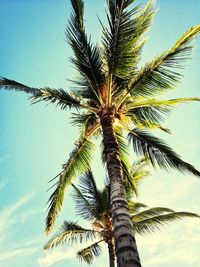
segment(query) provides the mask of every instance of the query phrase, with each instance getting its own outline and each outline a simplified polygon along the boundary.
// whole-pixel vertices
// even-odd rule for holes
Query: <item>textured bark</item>
[[[108,246],[109,256],[109,266],[111,267],[115,267],[115,259],[114,246],[112,240],[108,242]]]
[[[117,267],[141,267],[141,265],[132,226],[132,222],[130,218],[125,192],[123,181],[122,171],[119,152],[119,147],[114,132],[113,126],[115,114],[114,113],[114,108],[107,108],[102,111],[100,115],[102,129],[103,131],[103,138],[105,161],[106,159],[108,174],[110,179],[111,185],[111,195],[110,200],[112,219],[114,233],[115,245],[115,251],[117,259]]]

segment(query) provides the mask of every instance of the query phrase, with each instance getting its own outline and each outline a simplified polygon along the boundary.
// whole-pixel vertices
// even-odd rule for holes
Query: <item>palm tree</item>
[[[65,221],[61,227],[60,231],[52,237],[44,247],[45,251],[60,245],[73,244],[78,242],[82,243],[84,242],[93,241],[93,243],[77,252],[77,257],[89,264],[92,264],[94,258],[101,254],[101,248],[100,243],[106,243],[108,248],[109,260],[109,267],[115,267],[114,239],[112,221],[110,206],[110,185],[106,184],[103,190],[98,189],[92,172],[88,171],[85,175],[81,177],[78,187],[73,185],[74,190],[73,195],[75,202],[77,215],[83,219],[89,221],[91,228],[85,228],[81,226],[76,222],[69,221]],[[200,217],[197,214],[188,212],[175,212],[171,209],[160,207],[149,208],[145,204],[133,201],[133,193],[127,190],[129,210],[131,214],[131,219],[133,223],[133,229],[135,233],[142,234],[149,232],[154,232],[167,223],[187,217]],[[144,176],[148,174],[144,169],[144,164],[137,165],[138,167],[132,175],[132,178],[138,183]],[[128,183],[126,189],[129,188]]]
[[[66,32],[67,40],[73,51],[71,62],[80,74],[80,78],[74,82],[74,89],[69,93],[62,89],[42,88],[33,88],[12,80],[4,78],[0,79],[0,87],[6,89],[12,89],[25,92],[31,95],[33,102],[44,101],[55,103],[62,109],[75,108],[77,112],[72,114],[73,123],[81,128],[80,138],[75,142],[75,147],[59,175],[54,190],[49,199],[49,205],[46,223],[46,233],[50,232],[62,207],[66,187],[71,183],[73,178],[90,169],[91,162],[94,145],[92,141],[93,137],[103,136],[103,152],[111,184],[111,212],[114,229],[115,245],[118,266],[141,266],[134,235],[123,182],[123,174],[128,175],[128,161],[120,153],[127,145],[122,136],[127,134],[136,154],[143,155],[151,161],[152,165],[167,169],[174,168],[182,172],[188,172],[200,177],[200,172],[191,165],[184,161],[162,140],[150,134],[147,130],[158,129],[168,132],[162,125],[163,117],[177,104],[192,101],[200,101],[197,97],[162,100],[156,97],[161,94],[175,88],[181,77],[180,70],[184,67],[185,61],[189,58],[192,48],[192,41],[200,31],[200,25],[194,26],[185,33],[181,37],[172,47],[154,58],[142,67],[138,66],[142,49],[145,43],[144,34],[150,27],[155,13],[155,7],[151,1],[143,8],[139,5],[135,7],[130,7],[134,0],[107,0],[107,12],[108,26],[102,24],[102,44],[100,48],[92,43],[90,38],[86,35],[84,23],[84,5],[83,0],[71,0],[72,6],[72,12]]]

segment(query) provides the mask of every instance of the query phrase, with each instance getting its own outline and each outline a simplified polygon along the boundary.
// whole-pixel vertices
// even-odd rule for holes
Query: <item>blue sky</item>
[[[42,103],[31,106],[26,94],[8,91],[0,91],[0,98],[1,129],[0,136],[0,192],[1,196],[0,207],[0,265],[4,267],[28,267],[48,266],[59,267],[69,266],[76,267],[81,265],[75,258],[75,251],[68,247],[55,250],[49,253],[44,253],[41,248],[47,240],[44,235],[46,208],[45,204],[49,196],[48,187],[48,181],[60,171],[62,165],[67,159],[78,132],[70,124],[68,113]],[[41,87],[45,86],[68,89],[70,84],[66,79],[74,77],[75,73],[68,61],[71,51],[64,39],[64,30],[70,11],[70,1],[40,0],[33,0],[29,1],[17,0],[4,1],[0,0],[0,75],[34,87]],[[162,232],[152,235],[137,237],[138,246],[141,254],[141,258],[144,266],[175,267],[198,267],[200,259],[199,250],[200,234],[199,221],[188,219],[165,228]],[[200,2],[196,0],[157,0],[158,11],[151,30],[147,35],[149,39],[144,51],[142,62],[144,62],[172,45],[188,28],[199,23],[200,13]],[[151,206],[164,206],[172,208],[178,211],[189,210],[200,214],[200,181],[195,177],[180,174],[176,172],[166,173],[159,170],[141,184],[140,200]],[[198,103],[192,103],[178,107],[166,121],[166,126],[172,129],[173,135],[162,137],[186,160],[200,169],[200,143],[199,139],[200,131],[199,117],[200,107]],[[192,60],[188,62],[181,85],[175,90],[169,97],[200,96],[198,85],[200,63],[200,38],[195,42],[196,46]],[[98,1],[86,0],[86,22],[87,28],[95,42],[100,39],[100,27],[97,19],[97,15],[104,18],[105,1]],[[68,193],[65,206],[58,220],[58,227],[65,218],[77,220],[73,210],[73,204]],[[94,262],[93,267],[101,267],[107,265],[107,258],[105,254]],[[103,178],[103,172],[99,177],[99,183]],[[136,3],[146,3],[146,1],[136,1]],[[99,168],[94,164],[94,169]]]

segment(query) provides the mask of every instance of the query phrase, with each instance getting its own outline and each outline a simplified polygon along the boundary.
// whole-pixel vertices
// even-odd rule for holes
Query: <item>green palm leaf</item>
[[[142,101],[136,102],[138,101],[131,103],[131,104],[127,106],[128,111],[130,111],[130,112],[136,108],[147,107],[172,107],[176,105],[177,104],[186,103],[192,101],[200,101],[200,97],[190,97],[188,98],[181,98],[166,100],[162,100],[150,99]]]
[[[84,134],[82,135],[86,135],[89,130],[92,129],[96,126],[97,128],[97,126],[101,127],[100,126],[98,119],[98,118],[95,113],[94,113],[90,111],[89,112],[83,113],[72,113],[71,120],[72,125],[77,126],[78,126],[81,131]],[[97,131],[96,133],[97,135],[99,131]]]
[[[87,171],[80,179],[79,186],[77,187],[73,185],[74,189],[73,197],[75,201],[77,215],[78,213],[82,218],[90,221],[95,219],[100,220],[103,213],[107,212],[108,200],[108,194],[107,196],[104,194],[105,199],[102,198],[101,193],[97,188],[93,175],[91,171]]]
[[[13,80],[11,80],[1,77],[0,80],[0,88],[2,88],[8,90],[13,90],[20,91],[30,94],[34,96],[40,95],[41,94],[41,90],[36,88],[33,88],[17,82]]]
[[[123,79],[131,78],[129,77],[134,74],[136,66],[138,62],[140,51],[143,46],[143,42],[141,42],[141,38],[144,32],[146,32],[150,25],[155,12],[153,6],[152,2],[149,2],[142,11],[139,5],[135,7],[130,10],[129,7],[135,0],[124,0],[120,1],[114,0],[108,0],[108,9],[109,13],[107,15],[109,26],[109,30],[105,27],[103,27],[103,42],[106,58],[108,73]]]
[[[135,97],[142,96],[150,96],[155,95],[162,92],[166,92],[169,88],[170,89],[174,88],[175,84],[180,81],[181,74],[177,72],[177,70],[183,68],[185,62],[190,56],[193,47],[190,42],[199,34],[200,30],[200,24],[188,30],[177,42],[172,48],[165,52],[148,63],[147,63],[145,67],[141,69],[135,77],[129,82],[127,92],[118,104],[118,108],[123,103],[129,94]]]
[[[135,222],[137,222],[145,219],[150,218],[154,216],[160,215],[164,213],[175,212],[172,209],[160,207],[157,207],[153,208],[147,209],[143,211],[142,211],[131,216],[132,220]]]
[[[80,141],[75,144],[75,148],[72,152],[67,163],[63,165],[63,171],[59,174],[59,179],[56,183],[56,188],[52,194],[51,195],[48,201],[49,205],[48,210],[48,214],[46,220],[46,233],[48,234],[51,230],[53,226],[55,223],[58,213],[61,209],[64,198],[64,194],[65,192],[66,186],[71,184],[72,179],[79,176],[82,173],[90,169],[91,160],[92,158],[92,154],[94,150],[94,144],[86,139],[80,139]]]
[[[101,247],[100,247],[99,243],[103,241],[104,240],[101,240],[97,242],[79,251],[78,251],[77,255],[78,259],[87,263],[87,264],[91,264],[92,263],[94,258],[100,255],[101,251]]]
[[[188,163],[184,162],[177,154],[160,139],[152,135],[145,131],[137,129],[135,129],[129,132],[129,139],[133,144],[133,148],[136,153],[144,156],[150,160],[152,165],[156,167],[156,162],[159,167],[167,169],[174,168],[182,172],[186,171],[192,173],[193,175],[200,176],[200,172],[196,170],[193,166]]]
[[[152,128],[151,125],[157,126],[159,127],[164,120],[164,117],[168,116],[170,112],[170,108],[167,106],[163,107],[149,106],[143,106],[145,107],[136,108],[132,109],[127,112],[129,117],[131,117],[132,121],[135,125],[144,126],[145,128],[149,126],[151,126],[148,128]],[[161,126],[160,126],[161,128],[163,127]]]
[[[86,229],[82,227],[76,223],[68,221],[64,221],[64,222],[59,233],[52,237],[44,247],[44,250],[48,250],[59,245],[63,245],[67,243],[67,242],[72,244],[72,246],[74,242],[76,243],[78,242],[83,243],[81,242],[86,242],[89,240],[93,240],[96,236],[96,231],[88,229]]]
[[[10,90],[12,90],[21,91],[32,95],[31,99],[32,99],[34,104],[41,101],[45,101],[53,103],[55,103],[63,109],[67,107],[72,108],[79,108],[80,106],[80,100],[77,99],[73,96],[62,89],[58,90],[56,89],[52,89],[47,87],[38,89],[39,88],[32,88],[12,80],[9,80],[5,78],[1,78],[0,81],[0,88],[4,88]]]
[[[160,100],[152,99],[137,101],[131,103],[127,105],[127,115],[130,116],[133,122],[138,128],[155,129],[159,129],[165,132],[170,133],[170,130],[164,127],[159,123],[164,120],[164,116],[169,115],[170,112],[172,108],[174,108],[177,104],[190,102],[191,101],[200,101],[200,97],[191,97],[187,98],[181,98],[166,100]]]
[[[99,215],[89,201],[83,194],[80,189],[73,184],[72,185],[74,189],[73,194],[74,195],[72,195],[75,201],[76,213],[80,215],[79,216],[86,220],[90,220],[90,221],[95,219],[95,218],[99,216]]]
[[[130,116],[134,124],[139,128],[143,128],[150,129],[157,128],[166,132],[170,131],[159,124],[163,121],[163,115],[168,115],[171,109],[175,107],[175,105],[182,103],[186,103],[192,101],[200,101],[200,97],[191,97],[189,98],[181,98],[166,100],[160,100],[152,99],[137,101],[131,103],[127,105],[127,110],[128,116]]]
[[[104,76],[101,70],[102,63],[98,47],[91,44],[90,38],[87,38],[85,31],[83,13],[84,15],[84,4],[82,0],[71,0],[72,5],[72,9],[71,18],[69,22],[69,25],[66,30],[66,35],[68,43],[70,44],[74,54],[74,57],[70,58],[72,63],[82,76],[87,85],[87,91],[92,99],[97,100],[95,101],[100,101],[99,88],[104,82]]]
[[[149,164],[149,160],[145,159],[146,158],[142,158],[137,161],[135,161],[132,165],[130,171],[132,177],[133,175],[136,184],[138,188],[138,186],[142,179],[150,175],[150,172],[147,170],[146,169]]]
[[[160,230],[160,228],[168,223],[178,220],[179,220],[185,217],[193,217],[200,218],[200,216],[194,213],[186,212],[172,212],[172,213],[155,216],[151,218],[146,219],[136,222],[133,221],[133,226],[135,231],[140,234],[154,232],[158,230]]]
[[[62,89],[59,89],[43,88],[41,89],[40,90],[40,94],[35,95],[31,98],[33,101],[33,103],[37,103],[43,101],[49,102],[52,103],[56,103],[57,106],[61,106],[59,107],[64,110],[65,109],[68,107],[71,108],[80,108],[81,106],[80,100],[75,98],[73,95],[68,93]]]
[[[140,209],[147,208],[148,206],[144,204],[139,202],[135,202],[131,199],[128,200],[128,205],[130,214],[133,214],[140,211]]]

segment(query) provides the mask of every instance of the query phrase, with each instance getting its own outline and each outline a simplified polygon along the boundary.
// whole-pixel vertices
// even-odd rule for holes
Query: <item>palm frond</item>
[[[150,218],[154,216],[160,215],[164,213],[175,212],[171,209],[162,207],[153,207],[155,208],[150,208],[135,214],[131,216],[131,218],[134,222],[138,222],[143,220],[146,219]]]
[[[102,195],[101,191],[98,190],[96,184],[95,180],[91,171],[87,171],[81,178],[80,176],[80,181],[78,187],[74,186],[73,199],[74,197],[76,207],[76,211],[82,218],[90,221],[95,219],[100,220],[103,213],[107,212],[107,209],[109,200],[107,199],[103,199],[101,195]],[[104,196],[105,198],[105,193]]]
[[[200,101],[200,97],[190,97],[186,98],[179,98],[167,100],[163,100],[149,99],[144,101],[134,102],[129,106],[127,106],[128,111],[131,111],[136,108],[149,107],[172,107],[176,105],[177,104],[186,103],[192,101]]]
[[[144,208],[148,208],[148,206],[142,203],[138,202],[134,202],[133,200],[129,199],[128,201],[128,205],[130,214],[133,214],[140,211],[140,210]]]
[[[57,106],[61,106],[59,107],[63,110],[67,108],[67,107],[72,108],[80,108],[81,106],[80,100],[76,98],[71,94],[68,93],[62,89],[59,89],[43,88],[41,89],[40,90],[40,94],[35,95],[31,98],[33,102],[33,104],[36,103],[43,101],[49,102],[52,103],[56,103]]]
[[[65,221],[62,226],[60,232],[53,236],[44,247],[44,250],[48,250],[58,246],[66,244],[67,242],[72,244],[74,243],[81,242],[79,243],[86,242],[89,240],[93,240],[96,236],[95,237],[96,232],[95,231],[90,229],[86,229],[77,224],[77,223],[69,221]]]
[[[145,96],[151,96],[159,94],[165,92],[169,89],[173,89],[176,84],[180,81],[181,75],[178,71],[178,67],[181,70],[184,66],[185,61],[189,58],[193,47],[191,41],[199,34],[200,30],[200,24],[193,27],[186,32],[176,43],[172,48],[167,51],[156,57],[144,66],[133,79],[129,81],[127,92],[119,102],[118,107],[122,104],[131,93],[132,97]]]
[[[72,5],[72,9],[71,18],[69,22],[69,25],[66,30],[66,38],[72,49],[75,56],[70,59],[72,63],[82,76],[85,82],[87,82],[87,91],[94,100],[100,101],[99,89],[102,84],[104,80],[104,76],[101,70],[102,63],[98,47],[91,44],[91,40],[86,35],[84,25],[84,17],[83,19],[84,11],[84,4],[82,0],[71,0]]]
[[[150,175],[150,172],[147,170],[146,169],[149,164],[149,160],[145,159],[146,158],[142,158],[140,159],[139,160],[134,162],[131,167],[130,174],[131,172],[132,177],[134,177],[134,180],[137,186],[137,188],[142,179]]]
[[[95,220],[97,216],[98,218],[98,214],[86,197],[83,194],[79,188],[73,184],[72,185],[74,190],[72,195],[74,200],[75,200],[76,213],[81,217],[86,220],[90,220],[88,221]]]
[[[155,216],[151,218],[145,219],[135,223],[133,220],[133,225],[134,229],[137,233],[142,234],[154,232],[158,230],[160,230],[160,228],[168,223],[178,220],[180,220],[184,218],[185,217],[193,217],[200,218],[200,216],[194,213],[186,212],[172,212],[172,213]]]
[[[134,123],[136,127],[140,129],[153,130],[157,130],[157,129],[169,134],[171,134],[171,130],[163,126],[159,123],[156,123],[151,121],[145,120],[138,118],[137,118],[133,116],[132,118]]]
[[[164,128],[164,127],[159,123],[163,121],[163,115],[168,115],[172,108],[174,108],[177,104],[190,102],[191,101],[200,101],[200,97],[191,97],[187,98],[181,98],[166,100],[162,100],[150,99],[142,101],[138,101],[133,102],[126,107],[127,109],[127,115],[130,116],[133,122],[138,128],[155,129],[159,129],[165,132],[170,133],[169,129]]]
[[[6,78],[0,77],[0,88],[2,88],[8,90],[13,90],[20,91],[30,94],[34,96],[40,95],[41,94],[41,90],[37,88],[33,88],[17,82],[13,80],[10,80]]]
[[[101,246],[98,244],[104,240],[101,240],[97,242],[79,251],[78,250],[77,257],[80,261],[83,261],[87,263],[88,264],[92,264],[92,263],[94,259],[94,257],[96,257],[100,255],[101,251]]]
[[[169,170],[170,168],[174,168],[182,172],[188,172],[194,174],[192,175],[200,176],[200,172],[193,167],[193,166],[188,163],[183,161],[177,154],[160,139],[154,136],[143,130],[135,129],[129,132],[129,141],[131,141],[133,145],[133,148],[136,153],[137,154],[142,155],[149,159],[151,163],[155,168],[156,164],[160,167]]]
[[[88,112],[84,113],[72,113],[71,117],[71,121],[72,125],[77,126],[78,126],[84,136],[89,130],[90,129],[94,128],[95,125],[99,125],[100,127],[99,123],[98,118],[95,113],[91,112]]]
[[[94,149],[94,144],[88,140],[83,138],[84,139],[80,139],[80,141],[75,144],[75,148],[70,155],[69,159],[65,165],[64,163],[63,170],[59,176],[59,180],[55,183],[56,188],[52,194],[51,195],[48,201],[49,205],[48,210],[48,214],[46,220],[46,233],[48,234],[51,230],[53,226],[55,223],[58,213],[61,209],[64,198],[64,194],[65,192],[66,186],[71,184],[72,179],[79,176],[82,173],[90,169],[90,167],[92,156]]]
[[[138,62],[139,56],[144,43],[141,39],[144,32],[150,27],[155,11],[152,2],[149,2],[144,9],[141,10],[141,6],[139,5],[131,9],[130,6],[135,0],[125,0],[121,1],[113,0],[109,0],[108,3],[108,11],[107,16],[109,25],[109,29],[103,26],[103,41],[105,56],[107,64],[108,73],[113,74],[117,77],[122,79],[126,79],[131,77],[135,71],[136,66]]]
[[[168,116],[170,112],[170,108],[167,106],[163,107],[149,106],[143,106],[145,107],[134,108],[127,111],[127,114],[132,120],[135,125],[143,126],[147,126],[150,125],[150,128],[152,124],[157,125],[158,125],[164,121],[164,116]]]

